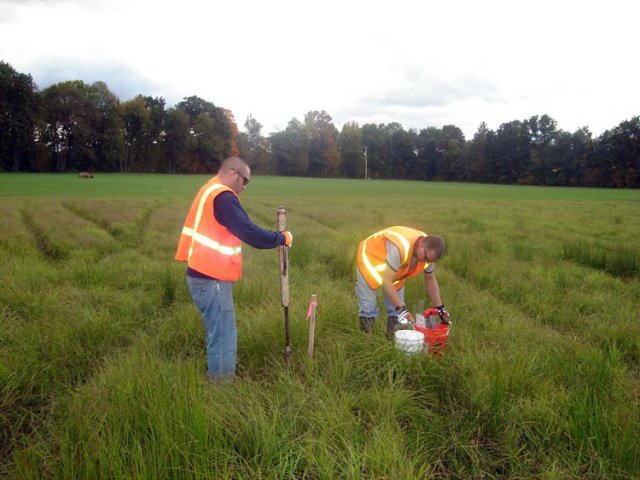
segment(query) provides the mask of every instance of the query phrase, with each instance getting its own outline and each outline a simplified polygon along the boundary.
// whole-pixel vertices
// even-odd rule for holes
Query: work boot
[[[374,324],[375,318],[373,317],[359,317],[359,321],[360,327],[361,330],[369,335],[373,333]]]
[[[387,338],[392,341],[395,335],[398,330],[401,330],[400,326],[403,326],[398,323],[398,317],[387,317]]]
[[[393,340],[395,336],[395,332],[399,330],[410,329],[412,328],[410,324],[400,324],[397,317],[393,316],[389,316],[387,320],[387,335],[388,339]]]
[[[229,386],[234,384],[235,380],[235,375],[213,375],[207,372],[206,378],[209,383],[215,386]]]

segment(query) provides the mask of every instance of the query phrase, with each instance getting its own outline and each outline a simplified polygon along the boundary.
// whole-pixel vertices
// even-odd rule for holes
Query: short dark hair
[[[426,249],[433,250],[439,260],[444,254],[445,250],[445,242],[443,238],[437,235],[427,235],[423,240]]]

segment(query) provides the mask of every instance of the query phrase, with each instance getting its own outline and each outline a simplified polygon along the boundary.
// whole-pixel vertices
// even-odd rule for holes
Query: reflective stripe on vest
[[[375,268],[371,263],[366,254],[366,248],[368,240],[374,236],[368,237],[365,241],[362,249],[362,253],[361,258],[363,263],[365,267],[374,279],[380,284],[382,284],[382,276],[377,272],[383,272],[385,268],[385,264],[382,264]]]
[[[377,266],[374,266],[366,255],[366,248],[368,240],[378,236],[391,235],[399,241],[403,247],[401,252],[402,256],[402,264],[406,263],[411,246],[409,241],[403,236],[392,230],[384,230],[367,238],[364,243],[361,256],[363,264],[374,279],[380,284],[382,284],[382,276],[379,274],[385,271],[386,265],[384,263]],[[400,280],[396,280],[393,284],[397,284]]]
[[[212,191],[225,186],[217,183],[212,185],[201,195],[194,222],[193,230],[187,227],[183,227],[182,233],[193,238],[191,239],[207,247],[215,250],[224,255],[237,255],[241,253],[241,247],[231,247],[222,245],[218,242],[198,232],[198,228],[201,220],[204,207],[208,198]],[[189,249],[188,258],[191,258],[193,251],[193,242],[192,243]]]
[[[241,253],[241,247],[230,247],[221,245],[220,243],[204,235],[197,232],[192,229],[187,227],[183,227],[182,233],[187,236],[192,237],[193,241],[200,243],[205,246],[215,250],[224,255],[237,255]],[[189,250],[189,258],[191,257],[192,251],[192,246]]]
[[[383,284],[383,273],[387,267],[386,262],[382,257],[379,242],[389,241],[397,247],[401,256],[401,265],[407,265],[396,273],[405,272],[401,277],[392,281],[394,286],[403,285],[405,280],[410,273],[408,264],[413,247],[414,237],[421,236],[427,236],[426,233],[412,229],[408,229],[409,237],[390,228],[376,233],[368,237],[362,242],[359,257],[360,266],[363,272],[366,272],[365,278],[371,278],[366,282],[373,288],[377,287],[371,284],[372,281],[379,286]],[[425,269],[429,264],[425,262],[418,262],[414,271],[411,271],[411,277],[419,271],[421,267]],[[367,251],[368,243],[374,239],[376,240],[376,245],[368,256]],[[384,236],[384,240],[379,238]],[[393,227],[396,228],[404,228],[402,227]]]
[[[406,263],[411,246],[409,241],[403,236],[392,230],[385,230],[381,232],[384,235],[391,235],[400,241],[404,249],[404,254],[402,260],[402,264]]]
[[[176,260],[186,262],[189,268],[209,277],[224,281],[235,281],[242,277],[242,252],[240,239],[234,235],[224,226],[218,223],[214,211],[214,203],[217,196],[228,191],[234,194],[233,190],[222,184],[216,176],[201,187],[193,201],[182,227],[175,256]]]

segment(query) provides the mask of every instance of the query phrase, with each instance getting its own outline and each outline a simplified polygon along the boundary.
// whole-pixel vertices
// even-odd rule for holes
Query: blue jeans
[[[377,289],[372,289],[366,282],[357,268],[357,278],[355,287],[356,295],[358,299],[359,313],[359,317],[377,318],[379,314],[377,300]],[[383,294],[383,299],[388,318],[389,317],[397,317],[397,313],[394,306],[387,297],[387,296]],[[404,285],[397,293],[404,304]]]
[[[187,281],[192,298],[194,302],[202,314],[206,337],[206,345],[208,364],[208,374],[212,380],[234,379],[237,354],[237,335],[233,299],[233,282],[221,281],[187,276]]]

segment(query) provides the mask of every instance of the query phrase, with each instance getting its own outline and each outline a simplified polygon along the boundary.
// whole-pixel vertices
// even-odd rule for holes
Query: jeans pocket
[[[190,292],[195,305],[203,312],[211,302],[213,292],[214,282],[210,280],[193,277],[187,277],[187,281]]]
[[[222,311],[234,311],[233,298],[233,282],[218,282],[215,294],[217,298],[219,307]]]

